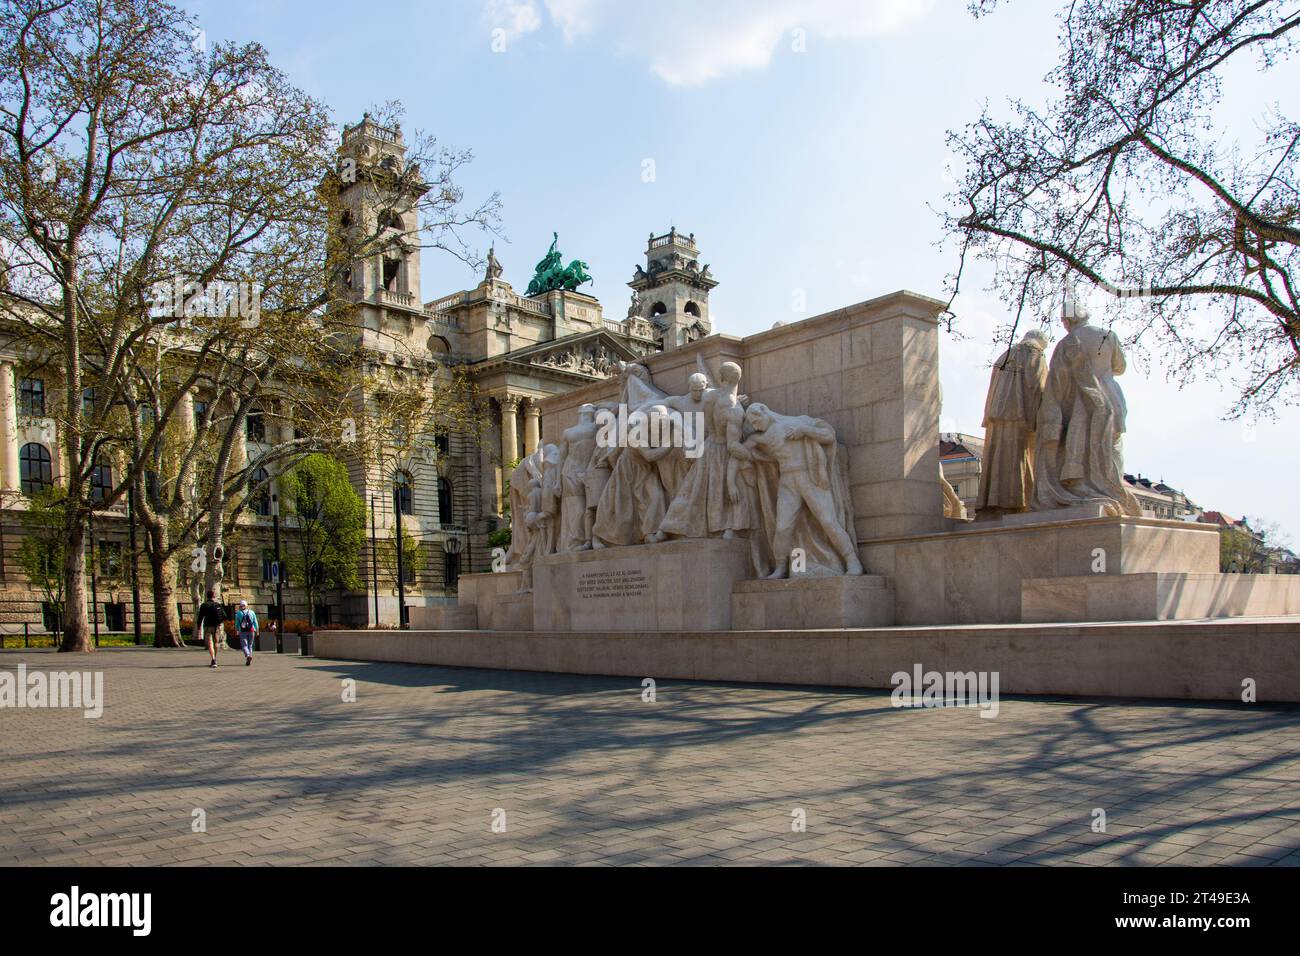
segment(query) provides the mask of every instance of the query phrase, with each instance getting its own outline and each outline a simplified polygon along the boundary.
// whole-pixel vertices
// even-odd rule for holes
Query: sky
[[[623,318],[631,294],[627,286],[651,232],[692,231],[719,284],[709,299],[714,330],[741,336],[905,288],[946,300],[945,279],[957,265],[939,216],[953,177],[944,135],[1015,96],[1039,104],[1052,94],[1043,78],[1058,60],[1056,2],[1012,0],[976,21],[961,0],[560,0],[389,0],[373,5],[321,0],[182,2],[211,40],[259,41],[295,83],[327,104],[339,125],[354,123],[371,106],[396,99],[405,107],[404,131],[431,131],[445,144],[474,150],[474,161],[459,177],[469,203],[501,193],[504,237],[494,241],[508,281],[522,291],[556,231],[564,258],[585,260],[608,318]],[[1130,406],[1124,468],[1180,488],[1202,507],[1279,525],[1283,542],[1300,547],[1300,500],[1288,477],[1300,474],[1300,408],[1281,408],[1270,421],[1227,420],[1236,393],[1230,381],[1175,385],[1157,355],[1135,360],[1121,381]],[[990,365],[1004,346],[992,332],[1009,314],[989,287],[988,269],[970,269],[953,306],[961,336],[941,335],[940,366],[945,401],[940,430],[979,434]],[[1300,63],[1290,63],[1267,79],[1245,74],[1240,123],[1275,101],[1292,117],[1300,114]],[[480,277],[454,258],[427,252],[421,267],[424,301],[475,285]]]

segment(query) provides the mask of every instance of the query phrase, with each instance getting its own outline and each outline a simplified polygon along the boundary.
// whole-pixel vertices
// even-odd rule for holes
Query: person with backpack
[[[253,646],[259,627],[257,616],[249,607],[246,600],[241,600],[235,615],[235,627],[238,638],[245,657],[246,666],[251,665]]]
[[[200,639],[205,640],[210,656],[210,668],[217,668],[216,652],[224,638],[225,608],[215,600],[215,592],[210,589],[207,593],[207,600],[201,604],[195,623]]]

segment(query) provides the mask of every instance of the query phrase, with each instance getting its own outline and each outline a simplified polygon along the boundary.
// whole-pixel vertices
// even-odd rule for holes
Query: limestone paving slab
[[[622,863],[672,864],[1081,865],[1191,864],[1291,866],[1300,860],[1300,707],[1050,698],[1004,698],[996,720],[964,708],[895,710],[886,692],[659,680],[651,703],[640,680],[257,655],[252,667],[237,666],[232,652],[214,672],[198,650],[121,649],[79,656],[27,651],[0,653],[0,670],[100,670],[104,676],[104,710],[97,720],[70,709],[0,709],[0,862],[13,865],[400,864],[536,865]],[[1105,810],[1108,833],[1092,832],[1096,809]],[[206,832],[194,832],[195,810],[203,811]],[[355,681],[355,701],[343,700],[347,680]],[[807,830],[791,826],[801,810]]]

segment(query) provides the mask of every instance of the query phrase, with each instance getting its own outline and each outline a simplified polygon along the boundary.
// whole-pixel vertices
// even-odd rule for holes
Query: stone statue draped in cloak
[[[1123,483],[1122,440],[1126,427],[1126,401],[1115,378],[1126,370],[1126,361],[1120,344],[1113,332],[1088,324],[1088,312],[1081,307],[1068,302],[1062,314],[1068,333],[1056,346],[1051,358],[1037,424],[1035,455],[1034,511],[1084,504],[1101,504],[1108,514],[1141,515],[1140,507]]]
[[[719,386],[703,396],[704,440],[702,454],[686,473],[659,527],[662,534],[691,538],[735,537],[736,533],[753,527],[748,490],[735,479],[740,462],[748,457],[742,446],[744,409],[739,396],[740,366],[727,361],[719,369]]]
[[[1019,343],[1004,352],[994,364],[984,412],[985,446],[976,508],[979,514],[988,517],[1003,512],[1024,512],[1033,501],[1034,475],[1034,438],[1047,372],[1045,356],[1046,338],[1039,330],[1030,330]]]
[[[671,446],[642,448],[629,446],[616,449],[608,456],[614,461],[600,496],[593,525],[593,547],[620,546],[645,543],[654,539],[667,508],[667,493],[660,468],[661,459],[671,450]],[[620,401],[630,412],[639,411],[648,413],[668,396],[652,384],[648,367],[635,363],[619,363]]]

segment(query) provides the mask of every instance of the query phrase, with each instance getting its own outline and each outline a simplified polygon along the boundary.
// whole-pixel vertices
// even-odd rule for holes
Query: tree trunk
[[[213,480],[212,492],[209,496],[208,518],[207,565],[204,577],[204,593],[211,591],[217,603],[223,603],[223,584],[224,574],[222,561],[215,559],[218,552],[224,556],[223,527],[224,503],[222,493],[225,469],[223,456]]]
[[[162,522],[147,527],[150,544],[148,555],[151,568],[154,609],[154,647],[183,647],[178,611],[175,602],[175,559],[168,555],[168,534]]]
[[[85,523],[74,518],[68,523],[66,548],[63,572],[65,584],[64,589],[63,637],[60,646],[60,652],[89,652],[95,650],[91,636],[86,604],[87,600],[85,570]]]

